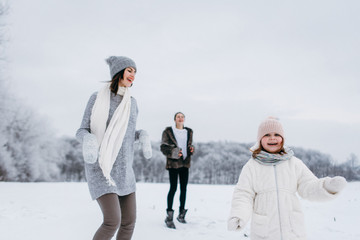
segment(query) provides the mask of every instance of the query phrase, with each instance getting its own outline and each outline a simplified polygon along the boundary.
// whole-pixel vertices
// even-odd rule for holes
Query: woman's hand
[[[178,154],[179,158],[182,156],[183,156],[181,147]]]
[[[194,151],[194,146],[190,146],[190,152],[193,153]]]

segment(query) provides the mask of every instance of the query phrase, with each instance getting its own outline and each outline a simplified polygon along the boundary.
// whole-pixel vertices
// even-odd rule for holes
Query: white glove
[[[241,228],[240,223],[240,219],[236,217],[231,217],[228,221],[228,230],[231,231],[239,230]]]
[[[146,159],[150,159],[152,156],[152,151],[151,142],[148,134],[145,130],[141,130],[139,137],[139,141],[141,149],[142,149],[143,154]]]
[[[83,153],[83,157],[85,162],[91,164],[95,163],[97,161],[99,149],[99,145],[96,136],[93,134],[88,134],[84,136],[83,141],[83,149],[82,147]]]
[[[347,183],[345,178],[340,176],[336,176],[332,178],[326,178],[324,182],[324,188],[330,193],[334,194],[339,192],[345,187]]]

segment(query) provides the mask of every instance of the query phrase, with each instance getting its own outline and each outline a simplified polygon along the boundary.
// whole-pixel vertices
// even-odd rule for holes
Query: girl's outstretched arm
[[[318,179],[305,164],[301,160],[297,159],[296,165],[297,176],[298,182],[297,190],[299,194],[302,198],[307,199],[311,201],[323,201],[330,200],[336,198],[341,189],[343,188],[346,183],[346,179],[344,184],[342,184],[342,188],[337,192],[331,192],[324,187],[331,185],[329,181],[332,179],[328,177]]]

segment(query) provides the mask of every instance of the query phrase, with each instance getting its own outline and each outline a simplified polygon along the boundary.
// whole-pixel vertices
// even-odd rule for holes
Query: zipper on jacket
[[[279,218],[279,222],[280,232],[281,240],[283,240],[282,224],[281,223],[280,206],[279,195],[278,182],[276,169],[276,165],[273,165],[274,169],[275,181],[276,186],[277,200],[277,205],[279,206],[277,206]]]

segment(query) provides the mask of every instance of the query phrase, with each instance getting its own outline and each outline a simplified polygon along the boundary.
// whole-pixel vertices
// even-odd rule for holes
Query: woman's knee
[[[136,214],[132,214],[122,219],[121,224],[121,228],[125,228],[129,230],[134,229],[136,221]]]
[[[118,229],[119,229],[121,223],[121,219],[120,215],[116,214],[113,215],[109,217],[105,217],[103,222],[103,226],[109,230],[110,231],[114,231],[114,232]]]
[[[180,187],[180,191],[182,192],[186,192],[187,190],[187,184],[182,185]]]
[[[169,192],[174,194],[177,190],[177,185],[173,186],[170,186],[170,188]]]

